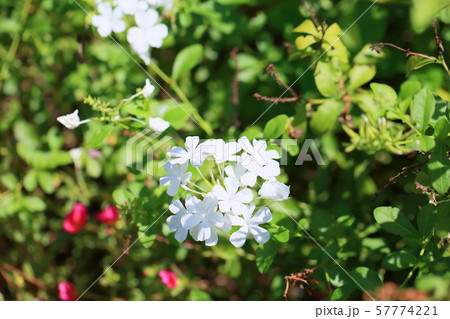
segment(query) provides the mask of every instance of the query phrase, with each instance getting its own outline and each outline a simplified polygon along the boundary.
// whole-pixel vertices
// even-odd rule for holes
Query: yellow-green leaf
[[[300,33],[306,33],[314,36],[318,36],[319,33],[316,27],[312,21],[313,20],[308,19],[306,20],[305,20],[298,26],[294,29],[293,28],[293,32]]]
[[[316,43],[317,41],[314,37],[310,35],[305,35],[307,36],[300,36],[296,38],[295,43],[296,46],[298,50],[302,50],[308,47],[312,44]]]

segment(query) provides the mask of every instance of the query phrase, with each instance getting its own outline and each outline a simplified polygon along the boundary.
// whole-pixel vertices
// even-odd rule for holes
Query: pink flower
[[[117,221],[119,217],[119,213],[116,207],[111,205],[108,205],[104,210],[99,213],[98,213],[96,217],[98,221],[107,225],[111,226]]]
[[[77,293],[74,287],[71,283],[66,281],[67,282],[62,282],[58,284],[59,296],[59,298],[63,301],[76,301],[78,297]]]
[[[178,286],[178,281],[177,277],[175,273],[169,270],[162,270],[158,272],[158,274],[161,279],[162,283],[166,285],[168,289],[172,289]]]
[[[88,212],[86,206],[82,204],[77,202],[74,206],[70,213],[67,215],[63,223],[63,230],[72,234],[75,234],[81,230],[84,226],[87,220],[88,214]]]

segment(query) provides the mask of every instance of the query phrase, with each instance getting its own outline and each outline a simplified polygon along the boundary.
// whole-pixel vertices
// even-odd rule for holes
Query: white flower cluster
[[[160,185],[169,186],[167,193],[171,196],[175,196],[180,188],[201,196],[202,199],[190,194],[186,197],[184,205],[177,197],[173,199],[169,209],[173,214],[167,220],[170,230],[175,232],[175,238],[182,243],[187,237],[188,231],[195,241],[205,241],[206,245],[211,246],[216,245],[218,240],[217,229],[228,234],[234,225],[241,227],[230,235],[230,242],[237,247],[242,247],[245,243],[247,238],[253,238],[260,244],[266,243],[270,238],[270,233],[259,225],[269,222],[273,217],[268,207],[263,206],[257,209],[254,202],[260,199],[271,199],[275,201],[283,201],[289,197],[290,187],[276,180],[276,176],[280,175],[280,165],[277,159],[281,158],[276,150],[267,150],[267,143],[262,140],[255,140],[251,143],[247,137],[242,137],[236,142],[226,142],[221,139],[210,140],[200,143],[199,137],[186,137],[185,148],[176,146],[171,149],[168,155],[172,158],[163,166],[168,174],[160,177]],[[216,163],[219,178],[215,177],[212,169],[210,169],[211,183],[204,177],[201,171],[202,166],[210,156]],[[191,181],[193,172],[187,172],[189,165],[196,169],[210,190],[205,189]],[[257,181],[262,179],[262,185]],[[256,199],[254,193],[259,195]]]
[[[120,33],[126,30],[126,25],[123,19],[124,15],[133,15],[135,20],[136,26],[130,28],[127,33],[127,39],[133,49],[147,65],[150,63],[150,55],[149,50],[151,47],[158,48],[162,47],[163,40],[168,34],[168,27],[164,24],[158,24],[159,14],[154,8],[162,7],[168,11],[172,6],[172,0],[114,0],[114,8],[109,2],[97,1],[96,2],[99,15],[93,16],[92,21],[93,25],[97,27],[99,34],[103,37],[109,36],[111,32]]]

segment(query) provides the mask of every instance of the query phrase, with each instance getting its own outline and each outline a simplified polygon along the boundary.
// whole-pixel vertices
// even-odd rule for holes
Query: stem
[[[21,39],[21,30],[15,34],[12,42],[5,59],[0,72],[0,84],[1,86],[1,82],[7,75],[9,66],[16,53],[17,50]],[[22,9],[19,21],[19,25],[24,26],[28,16],[28,10],[31,3],[31,0],[25,0],[25,2]]]
[[[442,65],[447,72],[450,77],[450,71],[444,59],[442,59]]]
[[[198,185],[192,182],[188,181],[189,185],[190,183],[191,185],[196,187],[202,191],[206,193],[207,191],[205,189]]]
[[[80,187],[82,196],[85,198],[89,198],[89,192],[86,184],[82,173],[80,169],[75,169],[75,173],[77,181]]]
[[[140,123],[146,126],[147,127],[149,127],[149,125],[143,121],[133,117],[130,117],[130,120]]]
[[[429,56],[424,54],[413,52],[412,52],[408,49],[404,49],[396,45],[389,43],[380,42],[378,43],[374,43],[373,46],[381,46],[381,47],[385,46],[389,46],[406,53],[406,57],[413,55],[421,57],[437,62],[438,60],[437,58]]]
[[[213,187],[211,183],[205,178],[198,167],[196,167],[197,170],[203,180],[208,186],[208,187],[212,188]]]
[[[205,194],[194,190],[190,188],[185,185],[180,185],[182,188],[188,191],[201,195],[204,197],[205,197]]]
[[[188,109],[188,113],[194,120],[207,134],[207,135],[212,136],[213,132],[211,127],[208,122],[203,119],[189,100],[183,92],[179,87],[174,79],[172,79],[168,76],[153,62],[151,62],[150,67],[161,79],[171,86],[171,87],[175,92]]]
[[[403,282],[399,287],[399,289],[403,288],[411,278],[413,275],[415,271],[415,270],[419,268],[416,264],[411,270]],[[419,254],[419,257],[423,255],[425,252],[427,244],[428,244],[429,238],[428,238],[424,241],[424,245],[421,250]]]

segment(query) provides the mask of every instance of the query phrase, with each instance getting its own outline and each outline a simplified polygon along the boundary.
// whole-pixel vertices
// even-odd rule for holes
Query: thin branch
[[[427,157],[425,161],[421,163],[414,165],[403,167],[401,171],[394,176],[390,178],[389,179],[388,183],[387,183],[379,190],[372,196],[371,200],[373,201],[385,190],[391,185],[396,183],[399,178],[404,176],[408,176],[409,173],[413,172],[417,172],[417,170],[421,168],[428,163],[430,156],[425,154],[421,154]]]
[[[253,96],[259,101],[260,100],[268,102],[272,102],[276,104],[279,103],[285,103],[294,102],[300,100],[300,98],[296,92],[290,87],[282,81],[279,78],[279,73],[275,73],[275,67],[273,64],[269,64],[263,73],[263,75],[267,75],[268,74],[274,79],[277,84],[282,86],[286,89],[291,93],[292,97],[281,98],[264,96],[256,92]]]
[[[271,97],[263,96],[258,93],[256,93],[252,96],[258,100],[260,100],[268,102],[274,102],[275,104],[280,103],[285,103],[294,102],[298,100],[298,97],[282,98],[275,97]]]
[[[405,52],[405,56],[408,57],[412,55],[413,55],[425,58],[433,61],[435,62],[438,60],[434,57],[433,57],[423,54],[409,51],[411,50],[409,49],[405,49],[393,44],[389,43],[381,42],[377,42],[379,43],[372,43],[371,48],[373,50],[377,52],[377,53],[381,53],[382,52],[380,48],[378,47],[388,46],[392,47],[403,52]]]
[[[239,50],[239,48],[235,47],[230,53],[230,57],[234,60],[235,66],[235,70],[233,78],[232,87],[232,101],[234,105],[238,105],[239,103],[239,93],[238,89],[239,89],[238,75],[240,71],[240,68],[238,59],[237,54]]]

